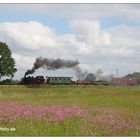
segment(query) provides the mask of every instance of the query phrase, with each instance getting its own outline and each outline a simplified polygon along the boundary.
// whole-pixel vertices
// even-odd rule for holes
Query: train
[[[74,81],[73,82],[72,77],[51,77],[47,76],[45,79],[43,76],[39,76],[33,77],[34,76],[30,76],[26,77],[23,77],[21,81],[21,84],[26,85],[36,85],[51,84],[64,84],[71,85],[69,84],[84,85],[92,85],[90,84],[97,85],[107,85],[111,84],[109,82],[104,80],[94,81],[95,82],[88,80],[78,80]]]
[[[21,84],[29,85],[33,85],[36,84],[34,85],[47,84],[73,84],[74,82],[73,80],[72,82],[72,77],[48,77],[48,75],[45,79],[43,76],[39,76],[33,77],[34,76],[30,76],[26,77],[23,77],[22,81],[21,79]]]

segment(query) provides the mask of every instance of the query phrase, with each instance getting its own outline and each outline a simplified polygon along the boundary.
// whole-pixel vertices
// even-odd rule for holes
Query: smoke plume
[[[106,73],[105,75],[102,69],[98,69],[95,74],[96,79],[99,80],[105,80],[110,81],[114,76],[114,75],[110,73],[110,74],[107,75]]]
[[[98,69],[95,74],[97,80],[103,80],[102,77],[103,77],[103,73],[104,73],[102,69]]]
[[[50,58],[46,58],[38,57],[40,58],[36,58],[35,62],[32,69],[30,69],[25,72],[25,76],[30,75],[28,74],[33,74],[37,69],[41,68],[45,68],[49,70],[55,70],[63,68],[71,68],[76,67],[79,63],[79,61],[75,60],[68,60],[57,58],[59,59]]]
[[[75,70],[76,78],[79,80],[84,80],[86,77],[88,73],[88,70],[83,70],[81,67],[77,66],[75,67],[73,67],[74,72]]]

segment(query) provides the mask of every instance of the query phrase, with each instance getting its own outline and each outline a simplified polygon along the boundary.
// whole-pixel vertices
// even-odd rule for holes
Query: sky
[[[31,4],[0,4],[0,41],[7,43],[12,52],[12,56],[15,60],[18,71],[16,73],[14,79],[19,79],[23,77],[26,70],[31,69],[35,60],[37,57],[50,58],[59,58],[77,60],[80,62],[79,67],[84,71],[95,73],[98,69],[102,69],[105,74],[116,74],[116,69],[118,69],[119,76],[123,76],[129,73],[140,72],[140,8],[140,4],[75,4]],[[74,76],[72,69],[65,69],[53,71],[48,70],[41,68],[34,73],[34,76],[38,75],[49,76],[57,75],[66,76]]]

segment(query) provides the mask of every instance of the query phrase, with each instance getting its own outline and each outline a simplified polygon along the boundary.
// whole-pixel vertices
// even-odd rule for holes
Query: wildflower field
[[[14,86],[6,85],[8,86],[0,86],[0,136],[140,136],[140,87],[130,86],[125,87],[109,86],[77,85],[56,85],[34,86],[22,86],[18,85]]]

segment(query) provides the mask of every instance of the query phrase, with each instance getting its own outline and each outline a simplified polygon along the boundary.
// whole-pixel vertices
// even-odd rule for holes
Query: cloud
[[[122,61],[126,64],[124,65],[117,65],[126,70],[130,65],[135,63],[135,69],[138,68],[138,60],[140,60],[139,54],[140,50],[139,46],[140,44],[139,38],[140,34],[140,27],[132,27],[124,25],[119,26],[110,28],[103,30],[99,20],[85,20],[79,19],[81,20],[70,20],[70,26],[72,30],[71,33],[64,34],[62,35],[56,34],[55,30],[46,25],[36,21],[24,22],[12,22],[0,23],[0,40],[5,42],[9,45],[12,50],[14,59],[15,58],[18,69],[18,75],[21,76],[20,73],[32,67],[35,58],[40,56],[47,57],[52,57],[57,58],[57,57],[74,59],[78,59],[83,64],[83,68],[93,69],[98,67],[96,66],[101,66],[104,68],[109,67],[112,71],[112,67],[113,67],[118,63]],[[110,61],[114,61],[114,65],[109,65],[108,59]]]
[[[108,31],[112,36],[112,40],[115,44],[119,46],[121,45],[126,46],[131,48],[134,47],[138,47],[140,44],[139,38],[140,34],[140,28],[139,26],[133,27],[132,25],[132,27],[125,25],[121,25],[119,26],[118,26],[114,28],[110,28]]]
[[[74,20],[69,23],[74,31],[75,36],[76,34],[76,41],[79,43],[77,43],[80,47],[79,52],[82,54],[88,55],[89,54],[94,54],[99,56],[100,57],[104,56],[105,57],[111,57],[115,56],[126,57],[133,56],[134,52],[133,48],[131,48],[135,45],[138,46],[140,42],[137,37],[132,39],[131,36],[136,33],[137,35],[134,36],[138,36],[138,32],[136,31],[137,27],[134,31],[133,28],[134,27],[123,26],[119,28],[120,27],[115,27],[111,29],[106,30],[102,30],[99,21],[89,20]],[[128,35],[129,33],[129,37]]]
[[[45,26],[44,27],[41,23],[33,21],[31,21],[26,23],[24,22],[18,22],[14,23],[10,22],[2,23],[0,25],[0,32],[1,32],[0,36],[0,40],[5,41],[9,44],[13,44],[12,47],[16,47],[13,45],[15,45],[21,49],[21,48],[29,50],[35,50],[47,47],[51,47],[55,46],[55,42],[53,38],[54,38],[55,34],[49,27]]]
[[[27,56],[20,54],[12,53],[12,57],[16,60],[16,64],[18,69],[22,69],[26,70],[28,68],[26,67],[31,67],[33,64],[35,59],[34,58],[34,57]]]
[[[94,45],[110,45],[111,43],[110,37],[108,33],[104,31],[101,30],[99,21],[89,20],[73,20],[75,21],[71,21],[70,26],[71,24],[72,30],[73,28],[76,33],[76,37],[78,41],[82,42],[86,42],[87,44]]]
[[[71,19],[78,19],[99,20],[99,19],[114,16],[120,16],[125,18],[126,19],[134,19],[138,21],[139,21],[140,5],[139,3],[135,4],[118,4],[120,3],[114,4],[99,4],[95,3],[91,4],[86,3],[82,4],[58,4],[57,3],[53,4],[15,4],[9,5],[9,4],[3,8],[13,8],[12,10],[16,9],[17,10],[25,10],[25,9],[31,12],[38,12],[46,14],[46,15],[57,16],[65,17]]]
[[[108,3],[102,4],[95,4],[97,3],[90,4],[86,3],[82,4],[60,4],[55,3],[51,4],[44,4],[39,3],[41,4],[0,4],[0,9],[3,10],[9,11],[11,8],[11,11],[20,12],[25,12],[25,10],[29,13],[36,13],[36,12],[44,15],[48,15],[54,17],[58,16],[67,18],[68,19],[78,19],[99,20],[108,17],[117,16],[121,17],[125,20],[134,20],[140,22],[139,18],[140,10],[140,5],[139,3],[135,4],[118,4],[120,3],[114,4],[106,4]]]
[[[114,48],[114,47],[109,49],[103,48],[99,50],[101,50],[101,54],[107,57],[122,57],[120,58],[126,57],[130,57],[134,55],[134,50],[133,49],[129,49],[126,47],[120,47],[116,48],[118,47]]]
[[[27,69],[31,68],[34,62],[34,59],[36,58],[29,56],[25,55],[12,52],[12,56],[16,62],[16,65],[17,71],[15,75],[15,79],[21,79],[22,78],[24,74]]]
[[[95,4],[38,4],[36,7],[36,4],[26,5],[28,4],[20,6],[20,9],[24,9],[25,8],[33,12],[38,11],[47,15],[56,16],[60,16],[65,17],[71,19],[79,19],[98,20],[108,17],[117,16],[121,17],[125,20],[135,20],[139,22],[140,6],[140,4],[102,4],[97,4],[93,3]],[[16,7],[18,7],[17,5]]]

